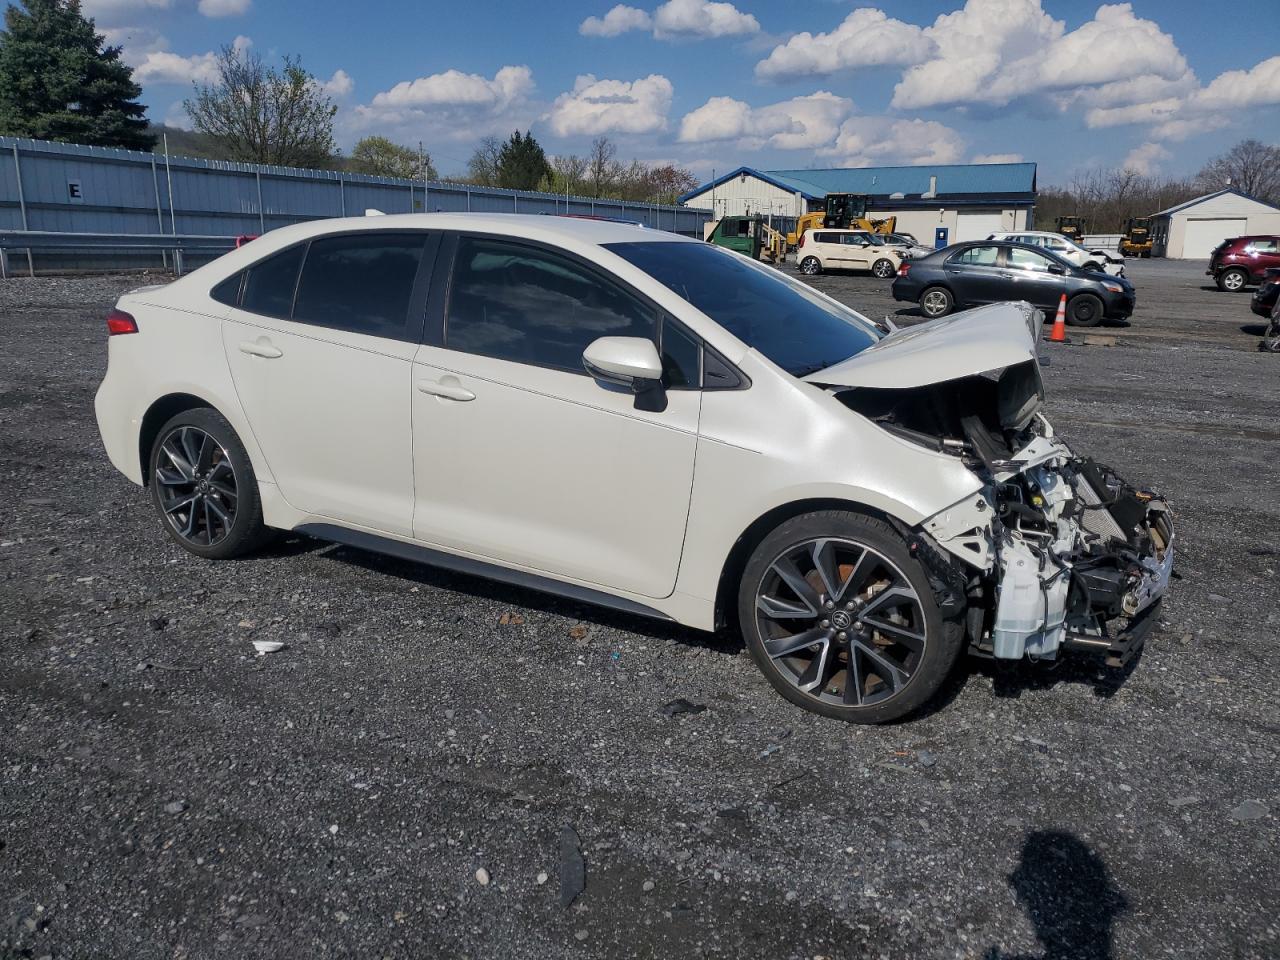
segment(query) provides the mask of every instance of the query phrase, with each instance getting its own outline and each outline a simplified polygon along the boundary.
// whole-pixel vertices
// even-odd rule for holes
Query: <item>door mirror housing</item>
[[[1049,273],[1057,275],[1066,275],[1066,268],[1058,264],[1051,264],[1048,268]]]
[[[608,336],[600,338],[591,343],[583,353],[583,364],[588,373],[598,381],[631,389],[635,393],[645,392],[661,385],[663,371],[661,358],[653,341],[645,338]]]

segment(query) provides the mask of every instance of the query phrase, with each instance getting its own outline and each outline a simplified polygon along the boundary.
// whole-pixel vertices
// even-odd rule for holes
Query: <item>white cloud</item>
[[[604,17],[589,16],[579,25],[579,33],[584,36],[613,37],[632,30],[648,30],[652,24],[651,17],[646,11],[620,3],[609,10]]]
[[[557,96],[546,118],[554,133],[560,136],[593,135],[611,132],[633,134],[651,133],[665,129],[673,91],[670,81],[664,76],[655,74],[632,82],[598,78],[589,74],[577,77],[573,90]]]
[[[759,32],[760,24],[753,15],[740,11],[731,3],[706,0],[669,0],[655,10],[653,16],[654,35],[660,39],[711,38],[746,35]]]
[[[974,156],[971,162],[977,164],[993,164],[1016,163],[1024,162],[1024,156],[1019,153],[999,153],[995,154],[979,154]]]
[[[812,75],[828,75],[838,71],[866,67],[919,64],[934,52],[934,44],[920,27],[892,19],[879,9],[863,8],[854,11],[831,33],[799,33],[774,48],[767,58],[755,64],[755,75],[763,80],[779,80]]]
[[[206,17],[213,18],[219,18],[244,15],[249,9],[253,0],[199,0],[198,7],[199,13]]]
[[[491,80],[477,74],[465,74],[455,69],[397,84],[389,90],[376,94],[372,101],[373,108],[420,108],[444,106],[463,106],[500,109],[525,96],[533,89],[532,71],[526,66],[505,66],[499,70]]]
[[[340,99],[350,94],[354,88],[354,81],[345,70],[337,69],[329,80],[320,83],[320,88],[329,96]]]
[[[1094,18],[1072,32],[1042,9],[1041,0],[968,0],[962,9],[938,17],[924,32],[938,47],[937,57],[908,69],[894,90],[893,107],[912,108],[975,103],[1003,105],[1024,96],[1082,90],[1149,77],[1184,83],[1190,68],[1171,37],[1154,22],[1136,17],[1129,2],[1099,6]],[[1122,86],[1113,86],[1108,93],[1114,105],[1124,102]]]
[[[135,60],[125,59],[134,66],[133,80],[141,85],[169,83],[187,85],[193,82],[205,84],[214,82],[218,76],[218,53],[212,51],[185,57],[164,49],[156,49],[142,55]],[[235,50],[242,51],[252,45],[251,39],[245,36],[237,36],[232,45]]]
[[[83,0],[81,8],[84,15],[93,19],[100,26],[104,25],[111,26],[118,25],[127,21],[141,12],[169,8],[172,4],[172,0]]]
[[[733,3],[707,0],[668,0],[655,9],[651,14],[642,9],[619,3],[612,8],[602,17],[588,16],[579,26],[579,33],[585,36],[612,37],[634,30],[652,30],[654,37],[665,40],[703,39],[754,34],[760,31],[760,24],[753,15],[739,11]]]
[[[782,149],[814,149],[829,146],[835,141],[841,121],[853,112],[853,101],[825,91],[819,91],[813,94],[770,105],[754,108],[744,102],[727,97],[714,97],[682,119],[678,140],[687,143],[738,140],[744,148],[772,147]]]
[[[358,134],[372,130],[384,135],[397,135],[414,139],[429,135],[434,140],[471,141],[490,134],[509,133],[518,127],[527,127],[531,119],[529,101],[534,89],[533,73],[528,66],[503,66],[491,79],[453,69],[397,84],[389,90],[377,93],[370,101],[338,116],[345,133]],[[336,72],[328,83],[341,82]]]
[[[910,165],[954,163],[960,161],[966,144],[958,132],[936,121],[912,120],[897,120],[885,117],[858,116],[844,120],[834,145],[817,151],[819,155],[835,157],[842,165],[854,167],[885,163]]]
[[[1188,98],[1188,105],[1198,111],[1225,109],[1238,110],[1243,108],[1279,104],[1280,100],[1280,56],[1274,56],[1247,70],[1233,70],[1222,73],[1204,88]]]
[[[1128,153],[1123,162],[1123,167],[1137,172],[1144,175],[1150,175],[1158,172],[1164,162],[1172,158],[1173,154],[1166,147],[1154,142],[1147,142],[1136,147]]]

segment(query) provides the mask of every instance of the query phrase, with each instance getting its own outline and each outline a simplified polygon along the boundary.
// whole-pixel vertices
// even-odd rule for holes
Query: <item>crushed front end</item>
[[[1173,572],[1174,536],[1170,511],[1162,496],[1130,485],[1110,468],[1073,453],[1040,412],[1044,390],[1035,358],[994,371],[905,389],[852,389],[835,392],[846,405],[901,438],[962,458],[984,485],[978,493],[928,518],[911,536],[912,547],[931,572],[944,610],[965,617],[972,651],[999,659],[1055,659],[1062,650],[1097,653],[1113,666],[1123,666],[1141,649]]]

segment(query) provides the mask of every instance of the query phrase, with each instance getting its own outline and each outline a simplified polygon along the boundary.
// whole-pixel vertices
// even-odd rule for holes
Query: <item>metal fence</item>
[[[0,229],[107,234],[158,234],[225,236],[264,233],[277,227],[308,220],[361,214],[370,207],[385,212],[461,211],[602,216],[637,221],[650,227],[700,237],[710,211],[678,206],[585,198],[440,182],[413,181],[323,170],[311,170],[170,156],[115,149],[0,137]],[[62,248],[35,252],[21,266],[44,270],[160,265],[168,255],[145,251],[109,252]]]
[[[1081,237],[1081,245],[1091,249],[1098,249],[1117,250],[1124,235],[1118,234],[1092,234]]]

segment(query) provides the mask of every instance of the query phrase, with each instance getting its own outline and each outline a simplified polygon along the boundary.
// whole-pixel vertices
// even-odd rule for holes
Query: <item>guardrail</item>
[[[11,251],[26,251],[29,276],[35,277],[34,265],[31,255],[32,250],[88,250],[114,252],[142,250],[173,253],[175,272],[181,276],[183,272],[182,253],[224,253],[236,247],[238,237],[232,236],[209,236],[203,235],[83,233],[13,230],[0,232],[0,278],[8,279],[11,273],[8,261]]]

